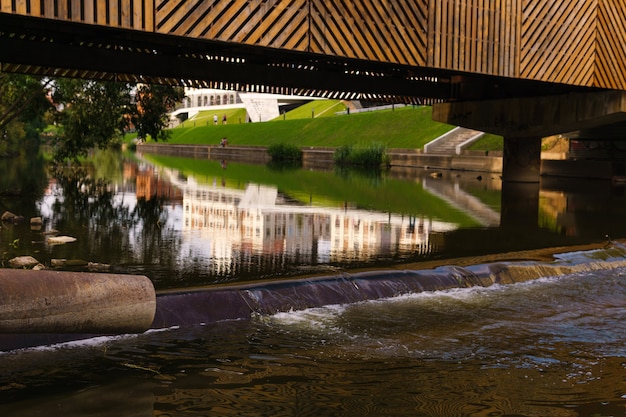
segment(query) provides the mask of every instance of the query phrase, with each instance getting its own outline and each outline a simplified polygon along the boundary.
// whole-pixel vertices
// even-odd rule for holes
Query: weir
[[[301,280],[291,280],[253,284],[215,289],[208,289],[162,294],[158,297],[156,316],[152,328],[160,328],[211,323],[216,321],[248,319],[256,314],[266,315],[336,304],[346,304],[392,297],[413,293],[440,291],[457,288],[486,287],[496,284],[515,284],[543,277],[626,267],[626,246],[615,244],[609,248],[559,256],[554,263],[532,262],[495,262],[464,267],[450,265],[428,270],[402,270],[372,271],[317,277]]]
[[[209,324],[229,320],[248,320],[257,315],[270,315],[278,313],[337,304],[347,304],[398,296],[413,293],[440,291],[458,288],[487,287],[496,284],[504,285],[524,282],[543,277],[626,267],[626,246],[620,243],[612,243],[610,247],[595,250],[565,253],[555,256],[554,262],[539,262],[533,261],[513,262],[509,261],[486,263],[463,267],[451,265],[425,270],[397,270],[371,271],[268,282],[164,292],[158,294],[156,300],[156,312],[150,329],[161,329]],[[35,333],[29,334],[0,334],[0,350],[5,351],[28,347],[60,343],[102,335],[103,332],[78,334],[62,333]],[[81,312],[76,310],[75,315],[80,316]]]

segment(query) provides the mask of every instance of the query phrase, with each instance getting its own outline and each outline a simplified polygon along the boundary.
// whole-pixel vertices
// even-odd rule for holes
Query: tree
[[[146,138],[149,136],[155,140],[166,140],[169,136],[169,131],[165,130],[169,121],[167,117],[167,113],[173,110],[176,104],[184,99],[184,92],[182,88],[169,86],[141,84],[136,88],[136,101],[137,107],[132,119],[134,125],[140,138]]]
[[[133,86],[125,83],[105,82],[71,79],[58,79],[55,84],[54,101],[64,107],[57,115],[56,120],[61,128],[55,143],[55,159],[59,160],[86,155],[89,150],[96,147],[104,148],[119,141],[125,131],[131,124],[135,126],[139,136],[143,138],[150,136],[156,140],[165,140],[168,136],[164,130],[168,121],[166,115],[184,96],[183,90],[175,87],[143,84],[136,87],[135,102],[131,99]]]
[[[41,80],[34,77],[18,74],[0,73],[0,155],[4,156],[16,152],[25,139],[36,139],[43,125],[43,116],[52,106],[46,95],[51,80]]]
[[[121,139],[122,134],[129,123],[129,115],[135,111],[131,105],[131,87],[125,83],[72,79],[58,79],[55,83],[54,101],[62,105],[63,109],[57,113],[56,120],[61,127],[55,142],[55,159],[60,160],[68,158],[75,159],[79,156],[86,155],[89,150],[96,147],[103,149]]]

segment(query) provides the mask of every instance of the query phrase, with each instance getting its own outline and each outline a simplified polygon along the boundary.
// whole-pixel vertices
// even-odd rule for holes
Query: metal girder
[[[572,86],[538,81],[445,71],[440,69],[401,65],[257,46],[233,42],[224,42],[162,34],[151,32],[0,13],[0,64],[3,71],[20,72],[36,75],[61,76],[187,86],[229,89],[243,91],[309,95],[345,99],[364,99],[395,102],[430,104],[443,101],[479,100],[511,97],[553,95],[582,89]]]
[[[81,45],[69,45],[56,42],[43,42],[14,38],[0,37],[0,61],[8,63],[114,74],[135,74],[139,79],[143,77],[152,78],[186,79],[260,85],[340,91],[367,94],[444,98],[449,96],[449,86],[442,83],[420,80],[409,80],[399,77],[365,73],[357,70],[333,70],[293,64],[271,65],[237,60],[221,59],[209,56],[175,55],[140,52],[118,48],[112,49]]]
[[[232,43],[206,41],[145,32],[4,14],[0,13],[0,62],[5,70],[9,70],[60,76],[91,77],[98,79],[133,79],[139,82],[152,82],[185,85],[211,85],[240,86],[240,91],[289,91],[293,93],[304,91],[323,96],[360,97],[415,102],[425,99],[445,99],[450,97],[449,77],[427,76],[420,69],[375,62],[369,62]]]

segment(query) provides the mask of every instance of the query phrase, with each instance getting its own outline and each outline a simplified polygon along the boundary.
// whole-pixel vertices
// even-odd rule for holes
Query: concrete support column
[[[518,182],[537,183],[540,181],[541,157],[541,137],[504,137],[503,167],[502,178],[504,182]]]
[[[502,186],[501,201],[501,215],[500,226],[502,229],[515,230],[534,231],[538,229],[539,215],[539,200],[540,182],[512,182],[503,182]]]

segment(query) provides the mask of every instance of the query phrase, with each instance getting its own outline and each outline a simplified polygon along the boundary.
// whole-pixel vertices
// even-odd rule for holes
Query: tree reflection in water
[[[50,222],[59,233],[72,235],[82,242],[77,245],[53,248],[53,254],[113,265],[115,269],[125,272],[146,273],[146,268],[150,265],[159,265],[161,269],[175,270],[176,263],[174,254],[178,251],[174,246],[180,243],[173,229],[163,226],[168,224],[169,213],[163,201],[157,197],[153,198],[137,198],[132,189],[124,190],[122,185],[115,185],[109,180],[95,174],[94,166],[84,166],[66,168],[58,166],[52,168],[51,173],[56,184],[51,213]]]

